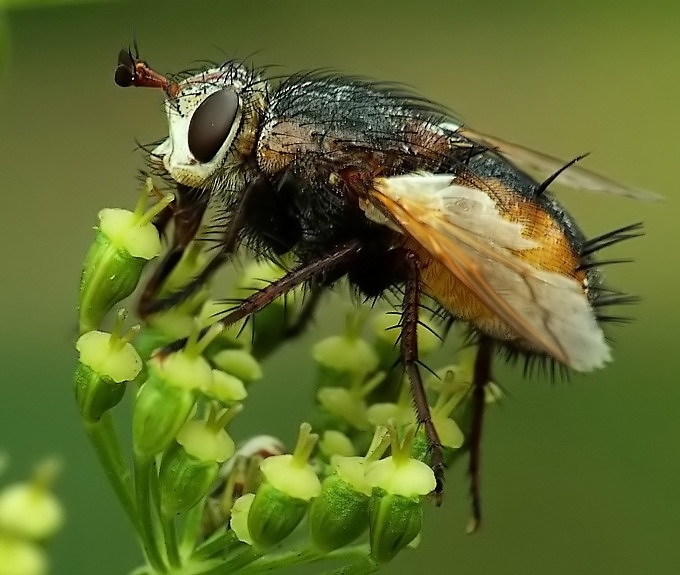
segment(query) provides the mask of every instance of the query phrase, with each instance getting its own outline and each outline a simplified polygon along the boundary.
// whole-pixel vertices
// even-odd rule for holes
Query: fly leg
[[[154,222],[162,232],[171,218],[174,223],[174,228],[172,244],[168,252],[147,281],[140,298],[138,306],[138,313],[143,318],[155,312],[172,307],[163,305],[163,299],[158,299],[158,295],[165,281],[176,267],[181,259],[188,245],[195,237],[206,210],[210,194],[199,189],[178,185],[174,202],[164,209]]]
[[[406,252],[406,260],[408,276],[405,287],[401,323],[401,353],[405,369],[410,385],[417,418],[418,424],[424,428],[428,441],[431,454],[431,464],[436,479],[435,496],[440,505],[443,490],[444,470],[445,470],[442,447],[437,431],[432,420],[431,414],[420,372],[418,368],[419,360],[417,334],[417,329],[419,321],[418,316],[420,305],[420,271],[416,255],[411,252]]]
[[[227,327],[261,310],[278,298],[294,289],[300,285],[310,282],[323,284],[325,277],[329,274],[335,275],[338,268],[344,269],[356,256],[360,248],[360,242],[352,241],[337,247],[333,250],[295,268],[242,301],[213,324]],[[165,355],[182,349],[186,343],[187,338],[182,338],[170,343],[159,351],[159,355]],[[202,330],[201,335],[207,332],[211,326]]]
[[[470,490],[472,514],[466,530],[469,534],[477,530],[481,523],[482,514],[481,501],[481,449],[486,387],[491,379],[491,369],[493,349],[493,340],[483,336],[480,341],[473,369],[472,394],[472,415],[469,442],[469,465],[468,470],[470,478]]]
[[[182,288],[162,298],[158,297],[164,282],[177,265],[190,242],[195,238],[209,202],[209,195],[206,191],[179,185],[177,203],[173,217],[175,228],[172,246],[147,283],[142,293],[138,307],[139,315],[143,318],[155,313],[167,310],[184,301],[204,285],[235,251],[239,240],[239,235],[244,227],[247,211],[252,205],[253,200],[267,183],[263,178],[254,178],[243,191],[224,230],[223,235],[219,242],[219,250],[204,268]]]

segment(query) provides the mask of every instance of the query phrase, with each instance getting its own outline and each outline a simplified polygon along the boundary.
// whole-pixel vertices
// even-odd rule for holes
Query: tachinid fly
[[[115,77],[117,85],[160,88],[164,93],[170,135],[150,153],[150,165],[177,187],[176,200],[164,219],[174,221],[174,235],[168,253],[148,282],[139,306],[142,316],[166,309],[192,294],[244,244],[265,257],[292,256],[296,263],[285,276],[244,300],[216,321],[228,325],[253,314],[287,291],[304,284],[313,294],[346,277],[353,288],[370,299],[396,288],[403,296],[400,345],[401,357],[409,379],[419,422],[424,426],[432,447],[432,464],[441,485],[443,463],[437,433],[431,421],[418,366],[416,330],[424,297],[435,301],[449,319],[465,321],[479,345],[473,381],[477,406],[470,433],[473,506],[479,516],[478,477],[483,393],[490,376],[492,356],[497,349],[546,359],[580,372],[603,367],[610,359],[610,350],[601,326],[606,306],[625,302],[625,297],[604,287],[594,255],[599,249],[640,234],[640,224],[627,226],[590,240],[546,189],[558,175],[561,184],[642,199],[646,194],[587,171],[556,159],[477,132],[455,122],[442,108],[397,86],[325,73],[299,73],[275,82],[240,62],[230,62],[171,78],[159,74],[129,51],[121,51]],[[166,298],[159,295],[161,286],[195,236],[210,204],[225,215],[219,247],[210,263],[188,286]],[[534,179],[525,169],[545,179]],[[165,350],[181,347],[181,341]]]

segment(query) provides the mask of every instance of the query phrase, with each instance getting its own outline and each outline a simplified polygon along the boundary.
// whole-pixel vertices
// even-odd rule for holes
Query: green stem
[[[135,484],[137,507],[139,519],[140,534],[148,562],[159,574],[168,572],[161,554],[158,538],[159,531],[154,521],[157,516],[154,512],[152,501],[151,475],[153,471],[153,461],[135,457]]]
[[[229,575],[236,572],[241,573],[243,572],[242,567],[245,567],[262,557],[261,553],[257,552],[252,547],[248,546],[240,552],[210,569],[203,571],[201,575]]]
[[[267,571],[273,571],[279,568],[295,565],[299,565],[312,562],[325,556],[325,554],[315,549],[307,549],[300,551],[295,550],[274,554],[268,554],[262,557],[255,563],[240,571],[238,575],[255,574]]]
[[[234,550],[239,546],[246,546],[245,543],[240,542],[233,531],[229,530],[214,535],[201,544],[192,555],[192,560],[201,561],[207,561],[219,555],[224,556]]]
[[[186,512],[182,528],[182,537],[179,546],[181,554],[186,557],[192,556],[197,546],[197,539],[201,532],[201,524],[206,503],[206,498],[202,498],[200,502]]]
[[[135,528],[139,533],[139,522],[133,497],[133,487],[128,464],[124,460],[111,414],[106,412],[97,422],[85,422],[85,428],[96,455],[113,490],[125,513]]]
[[[332,572],[336,574],[361,575],[375,572],[378,568],[369,557],[369,548],[367,544],[362,544],[343,548],[327,553],[311,548],[299,551],[289,551],[276,554],[267,554],[249,566],[239,571],[239,575],[253,575],[274,570],[280,568],[314,563],[319,561],[334,560],[345,560],[352,561],[352,564]]]
[[[166,550],[171,567],[179,568],[182,564],[179,552],[176,523],[174,517],[170,516],[164,516],[162,520],[163,532],[165,542]]]

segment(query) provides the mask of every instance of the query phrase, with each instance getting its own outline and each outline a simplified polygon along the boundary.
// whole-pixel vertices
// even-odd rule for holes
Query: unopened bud
[[[36,540],[43,540],[53,535],[63,525],[64,515],[62,506],[50,490],[60,467],[59,463],[53,459],[48,459],[37,468],[31,480],[27,482],[17,483],[6,487],[0,493],[0,532],[9,534],[13,536]]]
[[[48,571],[48,564],[45,552],[39,545],[25,540],[0,533],[0,575],[46,575]]]
[[[356,490],[352,485],[336,474],[324,479],[320,495],[314,499],[311,505],[308,518],[311,538],[315,546],[321,551],[328,552],[346,545],[361,535],[368,528],[368,510],[369,498],[366,494]]]
[[[288,455],[272,456],[262,461],[260,465],[265,481],[259,488],[251,506],[248,518],[248,528],[251,536],[256,545],[266,548],[279,543],[295,529],[304,516],[310,500],[320,493],[321,485],[316,473],[307,461],[319,436],[310,433],[311,427],[307,424],[302,424],[294,454]]]
[[[80,333],[97,329],[105,315],[110,311],[112,307],[132,293],[136,287],[146,262],[160,254],[161,247],[159,235],[151,220],[173,200],[172,195],[168,195],[149,210],[144,212],[144,202],[140,201],[135,212],[119,209],[104,209],[99,214],[100,222],[96,238],[85,259],[81,280],[79,303]],[[146,199],[146,191],[142,198]]]
[[[131,330],[122,337],[118,334],[125,314],[121,313],[115,329],[111,334],[99,331],[87,332],[78,339],[76,347],[80,354],[80,360],[74,378],[76,401],[82,416],[87,421],[93,422],[101,418],[102,414],[114,407],[121,401],[126,388],[125,383],[134,380],[142,369],[142,361],[135,349],[128,341],[137,330]]]
[[[326,338],[317,343],[312,350],[313,358],[318,365],[317,385],[321,387],[330,386],[351,387],[362,383],[368,375],[374,372],[379,364],[379,358],[373,346],[360,336],[361,325],[363,317],[356,314],[348,314],[344,334]]]

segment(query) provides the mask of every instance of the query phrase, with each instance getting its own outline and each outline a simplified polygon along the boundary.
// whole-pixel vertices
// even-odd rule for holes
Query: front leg
[[[144,318],[154,313],[165,311],[183,302],[203,286],[222,266],[237,249],[242,231],[247,224],[248,215],[253,209],[261,196],[269,190],[269,184],[264,176],[257,176],[240,193],[235,205],[226,210],[229,215],[228,221],[224,225],[217,252],[205,267],[199,273],[180,289],[163,297],[159,297],[164,283],[180,261],[189,243],[195,239],[207,207],[210,196],[206,191],[179,185],[175,211],[173,215],[174,229],[173,244],[148,281],[142,293],[138,307],[139,315]]]
[[[325,285],[326,275],[335,275],[338,269],[344,270],[355,259],[361,248],[360,242],[350,241],[331,250],[292,270],[242,301],[213,324],[201,331],[201,336],[207,332],[213,325],[220,325],[225,328],[247,317],[260,311],[275,300],[299,286],[311,282]],[[183,349],[188,338],[183,338],[175,341],[162,348],[158,353],[162,356]]]
[[[156,267],[143,289],[138,305],[138,312],[140,317],[144,318],[153,313],[172,307],[162,303],[158,296],[165,282],[181,260],[190,242],[194,240],[208,205],[209,195],[206,191],[178,184],[175,194],[175,199],[160,215],[156,223],[161,233],[171,218],[174,225],[172,244],[162,260]]]

